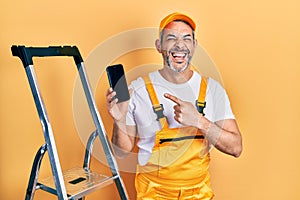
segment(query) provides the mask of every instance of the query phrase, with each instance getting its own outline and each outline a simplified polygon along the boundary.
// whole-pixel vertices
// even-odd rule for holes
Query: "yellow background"
[[[69,45],[77,45],[84,59],[100,43],[112,36],[126,30],[147,27],[156,27],[163,16],[174,11],[180,11],[188,14],[194,18],[198,26],[197,35],[198,41],[207,51],[218,67],[243,136],[244,152],[238,160],[213,150],[211,163],[212,185],[216,195],[216,200],[249,200],[260,199],[267,200],[300,199],[299,183],[300,177],[300,147],[299,143],[300,135],[298,126],[300,121],[300,85],[298,79],[300,72],[299,50],[300,46],[300,4],[297,0],[275,1],[240,1],[236,0],[228,1],[180,1],[158,0],[148,1],[140,0],[124,1],[120,0],[108,1],[45,1],[30,0],[26,1],[0,1],[0,8],[0,96],[0,199],[24,199],[25,192],[34,155],[39,146],[43,144],[43,136],[25,73],[20,60],[11,56],[10,47],[14,44],[22,44],[30,46]],[[82,164],[84,146],[78,138],[72,116],[72,93],[77,73],[72,60],[63,58],[36,59],[35,63],[43,95],[54,130],[63,169]],[[114,185],[92,195],[87,199],[118,199]],[[131,198],[134,198],[133,175],[129,173],[122,173]],[[51,173],[46,155],[42,166],[41,177]],[[36,199],[55,199],[51,196],[39,190],[36,194]],[[107,170],[98,160],[93,160],[93,168]],[[101,107],[100,112],[107,116],[106,110]],[[109,124],[107,119],[104,124]]]

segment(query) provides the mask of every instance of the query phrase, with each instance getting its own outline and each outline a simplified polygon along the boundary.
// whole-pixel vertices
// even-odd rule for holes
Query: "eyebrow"
[[[183,36],[184,38],[187,37],[192,37],[192,35],[188,33],[189,34],[187,34]]]
[[[172,34],[168,34],[167,37],[176,37],[176,35]]]
[[[183,35],[183,38],[190,37],[192,37],[192,35],[188,33],[188,34]],[[178,37],[174,34],[172,34],[170,33],[166,36],[169,37]]]

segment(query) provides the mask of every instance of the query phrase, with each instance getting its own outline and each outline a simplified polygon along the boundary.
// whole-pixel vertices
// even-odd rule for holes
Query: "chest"
[[[181,99],[181,100],[189,102],[195,106],[196,109],[195,103],[198,98],[200,87],[201,86],[197,86],[191,87],[192,86],[174,88],[162,85],[153,85],[157,97],[159,102],[163,105],[164,110],[164,114],[167,118],[169,125],[169,127],[173,128],[182,127],[174,118],[174,110],[173,108],[175,104],[170,100],[164,97],[164,93],[169,93]],[[158,122],[156,119],[157,117],[153,110],[151,100],[147,91],[145,87],[136,92],[134,102],[135,106],[134,117],[136,122],[139,127],[146,127],[152,124],[157,124]],[[210,94],[206,94],[206,99],[207,103],[204,111],[208,119],[213,111],[212,107],[210,102],[212,102],[212,98]]]

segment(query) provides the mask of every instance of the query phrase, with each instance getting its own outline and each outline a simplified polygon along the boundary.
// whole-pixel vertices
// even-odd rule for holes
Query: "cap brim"
[[[160,26],[160,31],[165,28],[168,24],[174,21],[177,21],[178,20],[187,22],[191,27],[194,32],[196,28],[196,25],[194,21],[188,16],[184,14],[180,13],[176,13],[178,12],[174,13],[173,13],[167,16],[161,21]]]

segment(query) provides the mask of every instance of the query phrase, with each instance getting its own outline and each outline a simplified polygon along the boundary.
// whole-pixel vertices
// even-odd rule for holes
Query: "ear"
[[[193,48],[194,46],[192,54],[194,54],[195,49],[196,50],[198,43],[197,39],[194,39],[193,44]]]
[[[155,44],[156,48],[159,53],[162,53],[161,44],[161,42],[158,38],[155,42]]]
[[[198,43],[197,39],[194,39],[194,47],[196,48],[198,44]]]

